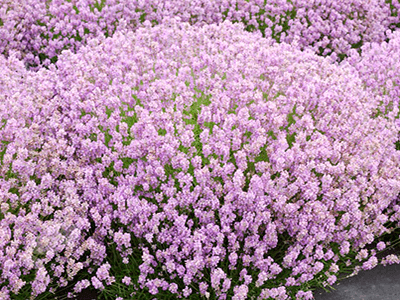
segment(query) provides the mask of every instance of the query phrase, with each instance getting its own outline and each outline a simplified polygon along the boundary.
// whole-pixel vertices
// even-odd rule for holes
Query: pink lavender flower
[[[327,282],[329,285],[333,285],[337,280],[337,277],[334,275],[332,275],[328,277]]]
[[[101,290],[104,289],[104,286],[100,280],[96,277],[92,277],[91,281],[94,288],[97,289]]]
[[[362,268],[365,270],[370,270],[374,268],[378,264],[378,260],[376,256],[372,256],[367,260],[369,261],[364,262]]]
[[[122,283],[127,284],[125,285],[129,285],[131,282],[131,278],[126,276],[122,279]]]
[[[385,242],[380,241],[377,245],[377,250],[380,251],[381,251],[386,248],[386,246]]]
[[[247,298],[248,290],[248,286],[246,285],[240,285],[242,286],[238,286],[234,287],[234,295],[232,299],[235,300],[243,300]]]
[[[305,292],[301,290],[299,291],[298,291],[296,295],[296,299],[299,299],[310,300],[314,298],[312,292],[310,291]]]

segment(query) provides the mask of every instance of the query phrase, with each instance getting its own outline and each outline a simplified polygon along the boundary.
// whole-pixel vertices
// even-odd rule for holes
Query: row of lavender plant
[[[300,49],[310,48],[324,56],[332,54],[334,59],[340,60],[349,55],[351,48],[358,48],[365,42],[383,42],[387,37],[387,32],[400,24],[398,10],[400,5],[397,0],[374,0],[370,1],[348,0],[344,1],[326,0],[311,1],[307,0],[274,0],[270,1],[254,0],[226,0],[212,1],[204,0],[188,1],[176,0],[172,1],[90,0],[56,0],[46,1],[30,0],[18,1],[0,0],[0,52],[6,55],[13,50],[17,50],[20,57],[32,68],[55,61],[62,50],[69,49],[76,51],[90,39],[101,33],[111,37],[123,19],[132,30],[138,29],[146,19],[154,24],[161,23],[164,17],[178,16],[184,21],[196,25],[219,23],[225,20],[244,23],[248,31],[257,30],[262,32],[263,36],[272,37],[279,42],[297,43]]]
[[[299,42],[290,45],[278,43],[261,32],[245,33],[246,25],[230,23],[193,26],[166,18],[152,29],[148,21],[136,30],[132,30],[131,18],[119,19],[119,29],[111,39],[95,33],[80,46],[60,53],[67,31],[56,48],[18,48],[25,43],[7,44],[0,70],[1,158],[0,192],[4,200],[1,205],[1,297],[23,299],[44,297],[73,282],[75,293],[90,285],[110,298],[170,297],[227,299],[270,298],[311,299],[313,285],[333,284],[340,270],[358,260],[366,270],[378,264],[376,254],[388,245],[374,238],[395,230],[400,217],[398,197],[400,191],[398,138],[399,58],[399,34],[380,30],[379,41],[386,35],[391,40],[387,43],[365,43],[360,54],[351,50],[349,59],[339,65],[308,50],[299,52]],[[45,69],[26,70],[25,65],[39,52],[58,56],[58,63]],[[71,13],[67,5],[74,5],[81,14],[83,2],[66,2],[52,8]],[[90,13],[106,13],[112,6],[104,3]],[[380,263],[398,263],[398,257],[389,256]],[[219,22],[211,18],[208,23]]]

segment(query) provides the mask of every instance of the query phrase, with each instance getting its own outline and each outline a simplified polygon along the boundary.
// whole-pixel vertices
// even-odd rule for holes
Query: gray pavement
[[[365,271],[361,271],[355,276],[344,279],[333,285],[335,291],[327,292],[321,289],[314,292],[315,300],[400,300],[400,264],[384,266],[380,265],[371,270]]]

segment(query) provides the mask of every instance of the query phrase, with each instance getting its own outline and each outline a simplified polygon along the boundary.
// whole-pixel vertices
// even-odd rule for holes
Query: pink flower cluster
[[[121,0],[78,0],[54,0],[48,1],[28,0],[18,1],[0,0],[0,52],[6,55],[13,50],[18,51],[20,57],[32,68],[54,62],[62,50],[69,49],[76,51],[91,38],[103,34],[110,37],[121,24],[135,30],[146,21],[156,24],[162,23],[165,18],[177,16],[183,21],[198,25],[217,23],[227,20],[234,22],[243,22],[246,26],[246,30],[259,30],[267,37],[271,37],[282,42],[297,43],[300,49],[309,48],[324,56],[333,54],[333,58],[339,60],[348,55],[351,48],[358,48],[365,42],[383,42],[387,37],[385,32],[400,23],[398,16],[398,5],[382,0],[361,1],[357,0],[296,0],[292,1],[282,0],[263,1],[257,0],[220,0],[216,1],[200,0],[143,1]]]
[[[353,51],[347,62],[354,67],[362,80],[364,86],[371,91],[380,99],[377,114],[384,114],[388,117],[394,120],[399,118],[400,98],[400,31],[396,31],[392,33],[388,31],[389,41],[381,43],[366,43],[362,48],[362,55]]]
[[[400,190],[400,153],[395,146],[399,130],[394,114],[375,114],[381,103],[380,90],[389,86],[398,69],[388,70],[385,63],[376,64],[366,45],[364,63],[336,65],[309,50],[301,51],[295,45],[279,44],[257,32],[245,32],[243,24],[229,22],[197,26],[165,17],[160,25],[152,27],[150,21],[134,31],[123,25],[110,39],[101,34],[86,41],[86,46],[57,53],[66,44],[42,45],[40,41],[27,49],[59,56],[57,63],[36,72],[27,70],[16,52],[10,50],[7,58],[0,56],[0,196],[2,200],[0,219],[0,295],[6,299],[26,285],[31,285],[33,298],[55,285],[64,286],[82,269],[93,269],[92,277],[76,286],[77,291],[91,284],[100,291],[115,281],[105,260],[108,243],[112,240],[125,263],[130,261],[134,249],[141,250],[140,276],[136,283],[125,277],[121,284],[134,285],[155,295],[162,290],[187,299],[196,289],[204,296],[214,294],[219,299],[247,299],[250,286],[256,286],[260,297],[312,299],[311,291],[292,291],[292,286],[300,286],[322,274],[332,283],[336,280],[337,261],[351,251],[364,250],[365,268],[376,266],[376,257],[364,247],[387,231],[388,210],[393,211],[390,221],[400,221],[400,215],[394,213]],[[59,4],[39,2],[36,12],[51,10],[47,25],[57,27],[65,38],[70,35],[72,21],[62,26],[56,16],[74,16],[89,27],[99,21],[94,16],[118,11],[125,6],[114,0],[97,12],[86,1],[73,1]],[[289,270],[286,284],[268,289],[266,282]],[[283,241],[288,243],[280,259],[270,255]],[[396,51],[398,38],[394,38],[382,51]],[[25,12],[25,5],[12,4],[15,14]],[[397,89],[390,88],[386,95],[398,99]],[[379,71],[377,78],[369,77],[366,68]],[[22,280],[27,274],[36,274],[33,283]],[[25,32],[39,30],[33,24],[37,19],[33,16],[31,26]],[[113,22],[106,18],[99,26],[103,29]],[[381,17],[378,4],[369,10]],[[229,2],[218,4],[221,11],[229,8]],[[69,5],[76,5],[79,14],[67,9]],[[337,255],[331,250],[333,244],[341,250]],[[209,13],[198,11],[207,20]]]

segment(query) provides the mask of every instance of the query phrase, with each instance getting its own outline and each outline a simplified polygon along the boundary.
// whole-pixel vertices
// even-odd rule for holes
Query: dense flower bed
[[[253,296],[261,299],[312,298],[309,282],[334,284],[341,264],[355,253],[365,270],[379,263],[375,253],[387,247],[383,241],[375,245],[375,238],[391,231],[400,219],[398,201],[400,190],[400,154],[395,145],[398,138],[398,90],[398,69],[387,70],[388,60],[376,65],[373,51],[378,45],[365,46],[366,55],[361,59],[354,53],[346,64],[339,65],[310,51],[299,51],[298,45],[280,44],[259,32],[249,33],[241,23],[226,22],[200,26],[165,18],[160,25],[152,27],[149,21],[133,32],[124,20],[111,39],[101,35],[85,41],[86,46],[62,51],[56,64],[35,72],[27,70],[15,51],[8,50],[7,57],[0,56],[1,153],[0,186],[1,203],[0,232],[1,297],[38,297],[74,282],[75,293],[90,285],[114,299],[119,297],[140,299],[141,293],[178,298],[247,299]],[[390,43],[379,46],[383,56],[398,48],[398,33]],[[388,111],[377,113],[381,106],[391,103]],[[108,295],[113,286],[118,286],[119,294]],[[368,77],[370,70],[378,71],[377,77]],[[391,256],[386,262],[397,262]]]
[[[365,87],[373,92],[377,97],[382,97],[378,106],[378,113],[383,113],[393,120],[398,118],[400,98],[400,30],[389,35],[390,39],[387,43],[367,43],[362,48],[362,56],[354,51],[347,61],[349,64],[355,67],[359,76],[362,80]]]
[[[387,30],[392,29],[400,23],[398,13],[399,5],[396,1],[374,0],[369,1],[349,0],[315,0],[296,0],[292,1],[282,0],[263,1],[257,0],[225,0],[221,1],[197,0],[181,0],[167,1],[149,0],[143,1],[121,0],[103,0],[99,1],[89,0],[54,0],[48,1],[28,0],[18,1],[0,0],[0,53],[7,55],[12,50],[17,50],[20,57],[32,68],[55,61],[63,49],[77,50],[91,38],[103,34],[110,37],[119,26],[122,19],[132,31],[141,26],[146,20],[156,24],[162,23],[164,18],[178,15],[182,21],[197,25],[219,23],[225,20],[244,23],[248,31],[259,30],[265,36],[272,37],[279,42],[297,42],[300,49],[310,48],[323,56],[334,54],[332,58],[340,60],[347,56],[352,48],[358,48],[365,42],[383,42],[387,37]]]

